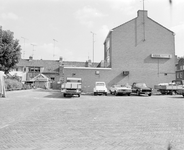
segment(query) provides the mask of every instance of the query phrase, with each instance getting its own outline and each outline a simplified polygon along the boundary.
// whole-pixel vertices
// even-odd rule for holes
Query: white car
[[[94,95],[104,95],[102,94],[107,95],[108,90],[107,89],[105,82],[96,82],[95,84],[94,91]]]
[[[125,85],[113,85],[110,89],[110,93],[116,95],[116,96],[120,94],[125,95],[126,95],[130,96],[132,92],[131,86],[127,84]]]

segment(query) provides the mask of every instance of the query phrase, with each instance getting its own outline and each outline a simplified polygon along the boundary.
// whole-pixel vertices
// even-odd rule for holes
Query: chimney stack
[[[33,60],[33,56],[29,56],[29,61],[32,61]]]

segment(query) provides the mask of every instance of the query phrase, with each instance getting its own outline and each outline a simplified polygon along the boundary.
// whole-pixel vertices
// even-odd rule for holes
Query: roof
[[[83,80],[80,78],[74,78],[68,77],[67,80]]]
[[[46,81],[50,80],[48,77],[43,74],[39,74],[32,79],[35,81]]]
[[[120,27],[123,26],[128,23],[132,21],[133,21],[139,17],[140,16],[138,16],[134,18],[116,27],[115,27],[111,30],[109,32],[107,36],[108,37],[110,33],[114,30],[115,30]],[[173,33],[174,36],[174,32],[165,27],[152,19],[151,18],[147,16],[148,20],[149,19],[160,26],[172,33]],[[138,10],[138,12],[141,11],[143,11],[147,13],[147,11],[145,10]],[[106,38],[104,42],[105,44],[105,42],[107,38]]]
[[[34,60],[24,59],[20,59],[19,63],[15,66],[30,67],[42,67],[44,68],[44,72],[52,72],[50,71],[58,72],[59,70],[58,71],[59,64],[59,60]]]
[[[25,59],[20,59],[19,63],[15,66],[22,67],[43,67],[44,69],[44,73],[58,73],[59,71],[60,61],[58,60],[37,60],[31,59],[33,60]],[[63,64],[66,67],[86,67],[86,62],[69,61],[63,61],[62,65]],[[92,63],[92,67],[96,67],[100,64],[98,63]]]

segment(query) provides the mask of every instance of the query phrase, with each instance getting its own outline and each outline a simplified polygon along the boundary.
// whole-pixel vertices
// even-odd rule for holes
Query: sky
[[[34,59],[53,60],[58,60],[61,56],[64,61],[86,61],[89,59],[99,62],[104,59],[104,46],[103,44],[110,30],[128,21],[137,17],[137,11],[143,9],[143,1],[144,1],[144,9],[148,11],[148,16],[157,22],[175,33],[175,54],[180,57],[184,57],[184,16],[183,18],[184,10],[184,0],[172,0],[172,5],[170,5],[169,0],[4,0],[0,0],[0,24],[3,30],[9,30],[14,32],[14,38],[19,40],[22,50],[22,58],[27,59],[32,55]]]

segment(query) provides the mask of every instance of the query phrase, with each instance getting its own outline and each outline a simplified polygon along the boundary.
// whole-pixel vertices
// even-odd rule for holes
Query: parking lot
[[[172,147],[172,150],[184,150],[184,98],[180,95],[168,95],[138,96],[134,95],[130,96],[114,96],[110,95],[106,96],[81,95],[81,97],[70,97],[64,98],[59,91],[45,90],[38,89],[34,90],[28,90],[7,92],[7,98],[0,98],[0,150],[8,149],[9,150],[167,150],[169,143]]]

